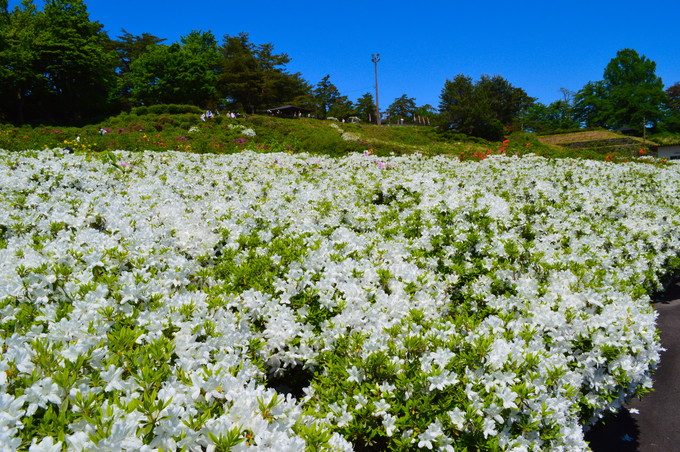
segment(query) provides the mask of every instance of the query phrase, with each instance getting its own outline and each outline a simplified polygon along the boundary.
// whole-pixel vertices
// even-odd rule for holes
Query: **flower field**
[[[680,268],[680,165],[616,164],[583,160],[493,157],[479,162],[461,162],[454,158],[408,156],[379,159],[355,153],[340,159],[303,155],[243,153],[217,156],[168,152],[69,154],[59,149],[0,155],[0,449],[69,450],[169,449],[206,450],[377,450],[432,449],[587,450],[582,429],[638,391],[648,390],[660,350],[649,294],[660,287],[660,278]]]

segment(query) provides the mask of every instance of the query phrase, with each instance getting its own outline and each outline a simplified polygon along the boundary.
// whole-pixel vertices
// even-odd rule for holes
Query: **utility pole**
[[[376,115],[377,125],[381,125],[381,117],[379,108],[378,87],[378,63],[380,60],[380,56],[377,52],[376,54],[372,54],[372,62],[374,63],[375,81],[375,93]]]

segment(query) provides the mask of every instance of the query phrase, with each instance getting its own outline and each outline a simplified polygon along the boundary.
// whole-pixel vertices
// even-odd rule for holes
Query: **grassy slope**
[[[656,145],[654,142],[637,137],[628,136],[610,131],[602,130],[595,130],[542,136],[538,138],[542,143],[572,150],[577,150],[586,149],[601,154],[611,153],[625,155],[637,155],[640,149],[648,149]]]
[[[24,127],[0,126],[0,148],[11,150],[40,149],[47,147],[69,147],[77,151],[138,150],[175,150],[191,152],[231,153],[246,149],[262,152],[280,151],[317,153],[337,156],[369,149],[378,155],[414,153],[458,155],[462,158],[483,158],[488,155],[503,152],[510,154],[534,153],[554,157],[581,157],[601,159],[606,155],[598,149],[573,149],[565,147],[562,143],[543,136],[539,139],[530,134],[511,134],[506,144],[488,142],[476,139],[445,139],[432,127],[398,126],[377,126],[366,124],[349,124],[303,118],[289,119],[261,116],[233,119],[222,117],[203,123],[196,114],[122,114],[98,124],[78,128],[48,127]],[[243,128],[254,129],[256,136],[250,137],[242,135]],[[106,128],[108,133],[100,136],[99,129]],[[573,134],[559,136],[564,139]]]
[[[650,137],[652,140],[660,145],[680,145],[680,133],[671,133],[666,132],[662,133],[656,134]]]

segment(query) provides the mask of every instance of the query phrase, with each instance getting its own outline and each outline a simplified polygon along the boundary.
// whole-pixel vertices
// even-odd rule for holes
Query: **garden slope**
[[[162,153],[69,154],[47,151],[0,154],[0,443],[15,448],[61,444],[75,450],[203,447],[301,450],[304,446],[340,450],[356,448],[530,448],[579,450],[586,448],[581,427],[651,383],[650,373],[659,361],[659,345],[647,292],[658,288],[661,273],[679,267],[680,243],[680,166],[496,157],[477,163],[448,158],[348,156],[342,159],[247,152],[228,156]],[[297,399],[270,389],[272,378],[298,376],[304,368],[312,378]]]
[[[502,151],[508,154],[523,154],[529,152],[547,156],[585,157],[602,159],[604,155],[582,149],[570,150],[543,144],[530,134],[514,133],[507,144],[494,143],[457,134],[446,138],[438,133],[433,126],[379,126],[368,124],[353,124],[305,118],[284,118],[256,115],[235,119],[220,116],[203,123],[195,113],[173,114],[133,114],[124,113],[95,125],[80,127],[27,127],[0,126],[0,149],[17,150],[63,147],[78,151],[111,151],[122,149],[133,151],[151,150],[162,151],[171,150],[200,153],[234,153],[248,149],[260,152],[303,152],[337,156],[343,156],[350,152],[361,152],[367,149],[378,155],[421,153],[427,155],[444,154],[477,159]]]
[[[638,156],[640,149],[644,149],[646,153],[651,148],[656,147],[656,143],[642,138],[620,134],[615,132],[604,130],[595,130],[551,135],[539,136],[538,140],[547,145],[551,145],[566,148],[573,152],[578,152],[578,150],[587,149],[599,153],[603,155],[607,153]]]

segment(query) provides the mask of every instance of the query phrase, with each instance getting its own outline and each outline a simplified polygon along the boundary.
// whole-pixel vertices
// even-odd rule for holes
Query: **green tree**
[[[310,91],[298,96],[294,97],[289,103],[292,105],[300,107],[306,110],[311,113],[316,111],[316,100],[311,92],[311,86],[308,91]]]
[[[213,106],[218,99],[217,84],[220,66],[220,56],[214,36],[209,32],[194,31],[181,38],[180,42],[169,46],[156,44],[149,47],[147,51],[131,63],[129,78],[131,86],[131,96],[138,105],[149,105],[163,103],[181,103],[202,106]]]
[[[512,129],[518,129],[518,121],[521,116],[533,103],[535,99],[529,97],[523,89],[514,87],[510,82],[500,76],[495,76],[491,77],[483,75],[478,82],[475,89],[479,98],[487,103],[492,114],[505,128]]]
[[[340,91],[338,89],[330,80],[330,75],[325,75],[317,84],[313,91],[317,106],[317,117],[324,120],[329,114],[331,108],[341,97]]]
[[[116,52],[117,57],[116,73],[118,77],[118,99],[120,107],[125,108],[132,106],[133,102],[131,98],[132,82],[129,75],[131,63],[140,57],[150,48],[162,43],[165,39],[148,33],[144,33],[140,35],[134,35],[123,29],[122,34],[117,40],[112,40],[110,44],[110,49]]]
[[[242,33],[235,36],[226,35],[220,48],[221,54],[221,73],[218,84],[221,96],[229,108],[252,113],[285,103],[292,103],[302,107],[309,108],[311,88],[299,73],[290,73],[285,70],[285,66],[291,61],[287,54],[275,54],[273,45],[268,43],[258,45],[250,42],[248,34]]]
[[[24,123],[27,111],[32,117],[32,110],[37,110],[37,104],[39,97],[47,88],[45,79],[38,71],[39,52],[36,40],[38,33],[38,12],[32,1],[25,0],[11,12],[8,11],[7,1],[0,2],[0,108],[4,118],[14,122]]]
[[[528,108],[522,118],[522,122],[525,130],[527,130],[538,133],[549,133],[561,130],[575,129],[579,128],[579,123],[574,117],[573,109],[569,102],[565,100],[558,100],[547,105],[537,102]]]
[[[242,33],[236,36],[225,36],[220,49],[222,54],[222,71],[220,77],[219,84],[222,97],[226,98],[229,105],[235,109],[252,113],[261,106],[260,89],[262,75],[256,53],[257,49],[255,45],[249,42],[248,34]]]
[[[470,77],[460,74],[452,80],[447,80],[440,96],[440,125],[443,129],[492,140],[501,139],[506,131],[517,127],[521,117],[526,110],[533,102],[533,98],[529,97],[523,89],[514,87],[500,76],[482,76],[478,82],[474,83]]]
[[[608,89],[608,95],[611,106],[611,124],[615,127],[628,127],[644,131],[648,124],[655,124],[662,116],[661,107],[665,98],[662,79],[655,74],[656,63],[630,49],[623,49],[618,52],[616,57],[609,62],[604,71],[604,80]]]
[[[437,118],[437,113],[436,108],[429,104],[425,104],[417,107],[414,112],[419,121],[427,121],[427,124],[430,124],[432,122],[436,122]]]
[[[376,113],[376,108],[374,98],[370,93],[365,93],[358,99],[355,105],[355,110],[357,115],[362,121],[373,122],[373,123],[377,122]]]
[[[666,99],[664,107],[664,116],[659,125],[659,130],[676,133],[680,133],[680,82],[678,82],[666,89],[665,93],[666,95]]]
[[[451,80],[447,80],[440,95],[440,104],[439,109],[441,113],[441,124],[444,129],[458,132],[470,135],[476,135],[480,133],[481,129],[480,125],[484,122],[490,122],[493,118],[489,116],[485,118],[479,110],[475,97],[475,86],[471,77],[460,74]],[[502,129],[502,124],[498,126]]]
[[[107,112],[110,107],[115,87],[115,54],[107,49],[109,38],[104,31],[101,23],[90,20],[85,3],[81,0],[46,0],[43,12],[39,16],[39,28],[38,43],[39,57],[38,70],[47,80],[50,91],[47,105],[50,119],[58,121],[74,121],[79,122]]]
[[[675,84],[666,89],[667,102],[666,103],[669,109],[675,112],[680,113],[680,82],[676,82]]]
[[[4,113],[11,121],[78,122],[109,112],[115,87],[115,56],[108,48],[109,39],[100,23],[90,20],[85,3],[80,0],[46,0],[43,11],[38,11],[32,0],[23,0],[20,6],[9,12],[5,3],[0,4],[2,19],[0,34],[0,64],[1,70],[0,97]]]
[[[607,87],[603,81],[589,82],[579,91],[574,95],[574,114],[577,121],[589,128],[596,127],[607,127],[609,122],[611,108],[608,97]]]
[[[414,116],[416,108],[415,98],[410,98],[405,94],[404,94],[393,101],[387,108],[386,113],[390,120],[400,121],[412,120]]]
[[[145,53],[148,48],[162,43],[166,39],[147,33],[143,33],[140,35],[134,35],[123,28],[121,36],[116,40],[111,41],[111,47],[116,53],[118,57],[117,68],[117,73],[121,75],[129,72],[131,63]]]
[[[666,96],[663,90],[663,81],[655,74],[656,64],[644,56],[638,54],[634,49],[623,49],[606,65],[603,80],[599,82],[590,82],[575,96],[575,108],[581,119],[588,126],[596,125],[614,129],[632,129],[640,131],[644,134],[649,125],[653,127],[663,116],[662,109]]]
[[[356,110],[352,102],[345,96],[340,96],[332,103],[328,111],[328,116],[333,117],[340,119],[346,119],[352,116],[356,115]]]

